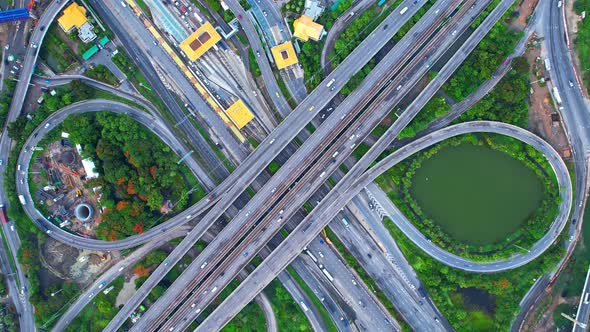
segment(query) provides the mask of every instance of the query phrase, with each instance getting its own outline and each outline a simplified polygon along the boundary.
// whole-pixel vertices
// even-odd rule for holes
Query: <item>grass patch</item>
[[[280,283],[277,279],[274,279],[264,290],[271,302],[273,310],[275,314],[279,332],[280,331],[311,331],[312,328],[303,312],[296,302],[287,291]]]
[[[332,332],[336,332],[338,330],[332,319],[327,311],[321,302],[305,282],[292,266],[288,266],[287,269],[288,273],[290,274],[311,300],[313,304],[317,309],[326,327],[327,331]]]
[[[105,66],[100,64],[91,69],[87,70],[84,74],[86,76],[108,84],[113,86],[118,85],[118,81],[114,74]]]

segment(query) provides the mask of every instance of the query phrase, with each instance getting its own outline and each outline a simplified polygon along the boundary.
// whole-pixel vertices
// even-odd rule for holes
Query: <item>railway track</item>
[[[442,76],[437,78],[436,82],[432,82],[408,108],[401,125],[391,127],[386,134],[378,142],[379,146],[371,149],[369,153],[361,159],[362,164],[356,164],[329,195],[329,199],[324,205],[324,201],[305,219],[304,224],[308,222],[313,223],[312,229],[306,234],[303,230],[303,225],[299,225],[279,247],[250,275],[248,279],[237,288],[235,292],[230,295],[199,327],[196,331],[206,331],[213,328],[218,329],[226,323],[248,302],[252,295],[259,292],[283,269],[300,253],[302,249],[333,217],[350,196],[347,196],[349,186],[369,165],[372,160],[380,154],[397,134],[417,113],[423,105],[427,102],[443,83],[467,56],[493,25],[509,7],[512,2],[511,0],[503,0],[500,5],[493,10],[489,17],[484,20],[484,25],[478,28],[467,40],[468,44],[463,49],[456,52],[458,60],[444,67],[441,71]],[[483,2],[476,3],[478,14],[482,9]],[[436,54],[442,54],[437,49]],[[384,108],[391,106],[385,105]]]
[[[200,274],[213,281],[204,282],[195,290],[185,289],[185,295],[191,292],[191,297],[184,302],[190,303],[202,293],[206,294],[210,290],[216,291],[220,286],[211,287],[219,275],[225,273],[227,266],[245,250],[251,240],[258,239],[272,221],[284,219],[276,211],[285,207],[304,186],[309,186],[309,180],[316,179],[322,170],[322,165],[329,164],[334,152],[338,151],[344,145],[348,142],[348,135],[359,136],[354,134],[359,127],[348,128],[350,129],[337,137],[338,141],[329,148],[321,151],[320,156],[315,159],[312,167],[303,171],[299,178],[295,179],[296,186],[283,197],[283,201],[274,206],[275,213],[267,216],[262,222],[255,223],[251,228],[252,232],[242,237],[241,242],[238,247],[228,246],[226,252],[230,249],[234,249],[229,256],[218,256],[217,261],[224,260],[215,266],[209,264],[210,268],[206,271]],[[430,46],[412,54],[410,62],[397,76],[401,76],[396,80],[390,78],[398,73],[393,71],[378,84],[374,90],[374,95],[383,96],[372,102],[377,103],[384,101],[389,94],[393,93],[398,85],[409,72],[422,61],[431,50],[436,46],[436,42],[441,40],[445,35],[447,28],[442,30],[438,38],[428,42]],[[360,124],[372,123],[367,126],[366,134],[382,120],[383,115],[374,117],[373,121],[369,121],[370,113],[366,113],[359,116],[356,122]],[[168,330],[168,326],[173,325],[181,314],[179,310],[165,324],[161,329]],[[468,1],[464,7],[454,19],[456,21],[466,13],[469,5],[474,1]],[[190,308],[184,311],[188,311],[196,306],[192,303]],[[198,284],[200,280],[195,280],[193,284]],[[369,98],[365,98],[363,102],[368,102]],[[383,87],[382,84],[387,80],[389,80]],[[421,39],[426,40],[428,34]],[[263,211],[267,207],[263,207],[259,210]],[[183,301],[178,299],[175,304]],[[174,309],[170,306],[168,312]]]

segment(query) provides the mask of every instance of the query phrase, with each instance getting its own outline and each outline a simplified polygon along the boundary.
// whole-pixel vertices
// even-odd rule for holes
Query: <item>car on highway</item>
[[[101,289],[106,285],[106,281],[104,281],[100,284],[99,284],[98,288]]]
[[[0,161],[0,167],[3,163],[3,160],[1,158]]]
[[[574,85],[574,84],[572,80],[569,80],[569,84],[571,88],[572,87],[573,89]]]
[[[170,264],[170,260],[168,259],[166,259],[164,265],[167,266]]]
[[[51,126],[51,122],[50,124],[49,122],[45,124],[44,128],[46,129],[50,127]]]
[[[260,57],[260,51],[257,50],[256,53],[257,57]]]
[[[14,231],[14,225],[11,225],[10,227],[11,231]]]
[[[263,10],[262,12],[265,17],[267,17],[267,13],[266,10]]]

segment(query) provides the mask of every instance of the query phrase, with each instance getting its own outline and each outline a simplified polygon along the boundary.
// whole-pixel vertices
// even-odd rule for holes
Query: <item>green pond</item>
[[[484,146],[477,146],[466,143],[455,147],[451,146],[443,148],[436,154],[423,162],[421,167],[416,170],[410,191],[425,213],[447,233],[454,239],[473,245],[484,245],[499,242],[518,229],[538,206],[543,196],[542,183],[535,173],[521,162],[503,153]]]

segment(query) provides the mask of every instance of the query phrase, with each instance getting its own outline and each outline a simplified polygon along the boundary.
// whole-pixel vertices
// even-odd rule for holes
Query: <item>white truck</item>
[[[556,102],[560,105],[562,104],[562,100],[561,98],[558,90],[557,87],[553,87],[553,96]]]
[[[549,71],[551,70],[551,66],[549,58],[545,58],[544,62],[545,68],[548,72]]]
[[[19,196],[19,201],[20,201],[22,205],[26,205],[26,200],[24,196],[25,195],[19,195],[18,198]]]

